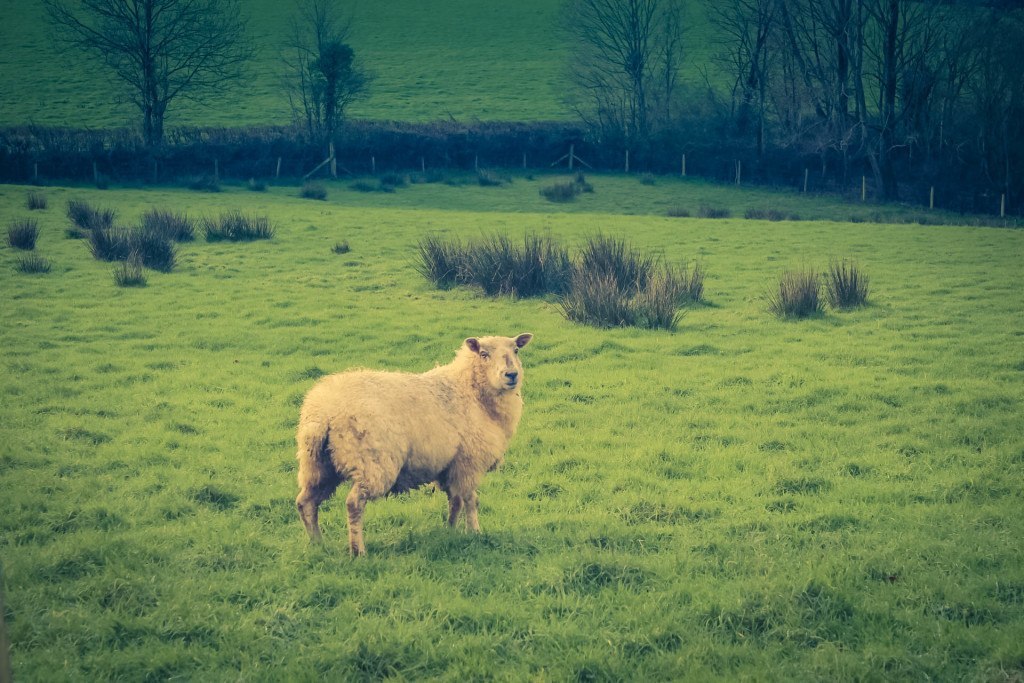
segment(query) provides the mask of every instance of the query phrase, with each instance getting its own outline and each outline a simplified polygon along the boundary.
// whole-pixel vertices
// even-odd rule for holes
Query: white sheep
[[[484,473],[498,467],[521,419],[523,371],[517,352],[533,338],[528,332],[513,338],[495,336],[466,339],[452,362],[422,374],[354,370],[323,377],[304,398],[297,434],[298,484],[297,508],[312,542],[321,541],[317,509],[345,479],[353,483],[346,500],[350,552],[355,556],[366,553],[362,533],[362,518],[366,502],[393,493],[403,492],[434,481],[449,496],[448,526],[454,526],[463,508],[468,529],[479,533],[477,487]]]

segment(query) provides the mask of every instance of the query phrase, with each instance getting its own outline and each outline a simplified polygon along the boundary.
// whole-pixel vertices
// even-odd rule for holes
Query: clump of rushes
[[[826,274],[825,287],[829,304],[836,309],[847,309],[857,307],[866,304],[869,290],[869,279],[861,270],[855,261],[844,259],[840,261],[832,261]]]
[[[51,269],[50,261],[34,253],[30,253],[20,256],[16,266],[18,271],[27,274],[37,274],[48,273]]]
[[[156,234],[176,242],[188,242],[194,240],[196,221],[186,214],[154,208],[143,214],[141,218],[141,229],[145,232]]]
[[[112,228],[116,214],[113,209],[98,209],[83,200],[72,199],[68,201],[67,215],[73,224],[82,230],[87,231]]]
[[[30,251],[35,248],[38,235],[38,223],[33,219],[17,219],[8,228],[7,237],[9,245],[14,248]]]
[[[267,216],[247,215],[239,211],[224,212],[216,219],[206,218],[202,220],[207,242],[224,241],[250,241],[260,239],[269,239],[273,237],[274,229]]]
[[[30,210],[45,210],[48,206],[48,202],[46,196],[42,192],[30,191],[27,196],[27,208]]]
[[[300,197],[307,199],[320,200],[326,200],[328,195],[326,186],[319,182],[305,182],[300,190]]]
[[[350,249],[350,246],[347,240],[342,241],[337,243],[332,247],[332,252],[339,255],[349,253]]]
[[[820,295],[821,285],[820,277],[813,269],[805,268],[800,270],[785,272],[780,278],[777,288],[769,291],[768,298],[768,306],[770,311],[781,317],[791,317],[800,318],[807,317],[821,313],[823,309],[823,302]]]
[[[142,260],[138,254],[132,254],[129,258],[119,264],[114,268],[113,277],[116,285],[122,287],[141,287],[146,285],[147,281],[143,271],[143,264]]]
[[[463,246],[456,237],[449,240],[433,234],[429,234],[420,240],[417,246],[416,270],[439,289],[449,289],[459,284],[465,284],[460,272],[464,267],[465,258]]]

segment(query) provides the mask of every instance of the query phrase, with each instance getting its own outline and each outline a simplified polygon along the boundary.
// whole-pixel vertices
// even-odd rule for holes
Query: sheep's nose
[[[518,372],[514,371],[509,371],[511,372],[506,372],[505,375],[509,382],[515,382],[518,376]]]

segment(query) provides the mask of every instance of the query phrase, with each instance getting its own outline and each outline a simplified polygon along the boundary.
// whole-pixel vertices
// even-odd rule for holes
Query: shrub
[[[307,199],[320,200],[326,200],[328,195],[326,187],[321,182],[305,182],[300,190],[300,197]]]
[[[197,191],[216,193],[221,191],[221,187],[219,181],[216,177],[209,175],[204,175],[191,178],[187,185],[189,189]]]
[[[254,178],[250,178],[247,183],[247,187],[250,191],[259,192],[265,192],[268,188],[268,184],[262,180],[258,180]]]
[[[20,272],[28,274],[34,274],[49,273],[51,266],[48,260],[34,253],[30,253],[19,257],[16,268]]]
[[[112,227],[116,213],[111,209],[96,209],[86,202],[81,200],[73,199],[68,201],[67,215],[74,225],[83,230],[97,230],[108,229]]]
[[[811,269],[807,268],[797,271],[788,271],[781,276],[777,289],[770,291],[768,295],[769,310],[781,317],[806,317],[820,313],[823,309],[823,303],[820,296],[821,281],[818,274]]]
[[[360,192],[370,193],[371,192],[381,192],[390,193],[395,192],[395,186],[385,184],[380,181],[375,182],[364,180],[358,180],[349,185],[350,189]]]
[[[703,266],[698,262],[694,262],[692,270],[685,266],[681,274],[682,284],[681,293],[682,299],[692,302],[699,302],[703,300],[704,283],[705,273]]]
[[[38,227],[37,222],[33,219],[18,219],[11,224],[8,228],[8,244],[14,248],[31,251],[35,248],[38,235]]]
[[[471,284],[479,285],[487,295],[509,295],[517,297],[526,297],[562,292],[567,288],[572,270],[568,252],[550,237],[526,235],[521,248],[504,235],[496,235],[481,242],[469,245],[463,252],[464,262],[459,271],[459,277]]]
[[[511,179],[507,176],[501,175],[493,171],[482,169],[477,171],[477,181],[480,186],[485,187],[497,187],[511,183]]]
[[[670,217],[689,217],[692,215],[688,209],[680,207],[669,208],[667,215]]]
[[[639,180],[641,184],[648,186],[652,186],[656,184],[656,177],[651,173],[645,173],[640,176]]]
[[[539,193],[549,201],[562,203],[572,201],[581,191],[579,184],[572,181],[564,181],[555,183],[540,188]]]
[[[42,192],[30,191],[27,196],[27,208],[30,210],[45,210],[48,205],[47,197]]]
[[[141,258],[137,254],[133,254],[127,259],[114,268],[113,277],[116,285],[123,287],[138,287],[145,286],[147,281],[143,271],[143,266]]]
[[[143,231],[156,234],[176,242],[185,242],[192,241],[195,236],[195,220],[184,213],[179,213],[168,210],[163,210],[154,208],[143,214],[141,218],[141,227]]]
[[[465,257],[463,246],[457,238],[448,240],[436,235],[428,234],[418,242],[416,268],[418,272],[440,289],[448,289],[459,284],[466,284],[460,275],[464,267]]]
[[[869,288],[869,281],[866,275],[861,271],[856,262],[844,260],[831,262],[826,276],[825,285],[827,299],[832,307],[838,309],[846,309],[864,305],[867,299]]]
[[[347,240],[345,240],[335,244],[332,248],[332,252],[339,255],[349,253],[350,249],[350,246]]]
[[[702,218],[717,219],[729,218],[731,216],[731,212],[728,208],[720,207],[715,207],[705,204],[701,204],[698,211],[698,216]]]
[[[268,217],[255,215],[250,216],[238,211],[223,212],[217,219],[206,218],[202,220],[207,242],[227,240],[232,241],[249,241],[259,239],[269,239],[273,237],[274,229],[270,222]]]
[[[448,181],[448,175],[443,169],[433,168],[427,170],[422,176],[424,183],[442,183]]]

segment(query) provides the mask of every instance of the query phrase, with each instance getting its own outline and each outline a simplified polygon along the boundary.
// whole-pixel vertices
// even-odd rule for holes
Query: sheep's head
[[[518,354],[520,349],[530,342],[534,335],[525,333],[513,338],[492,336],[479,338],[471,337],[465,340],[465,345],[475,356],[474,360],[477,376],[482,378],[488,386],[499,392],[516,390],[523,382],[523,370]]]

